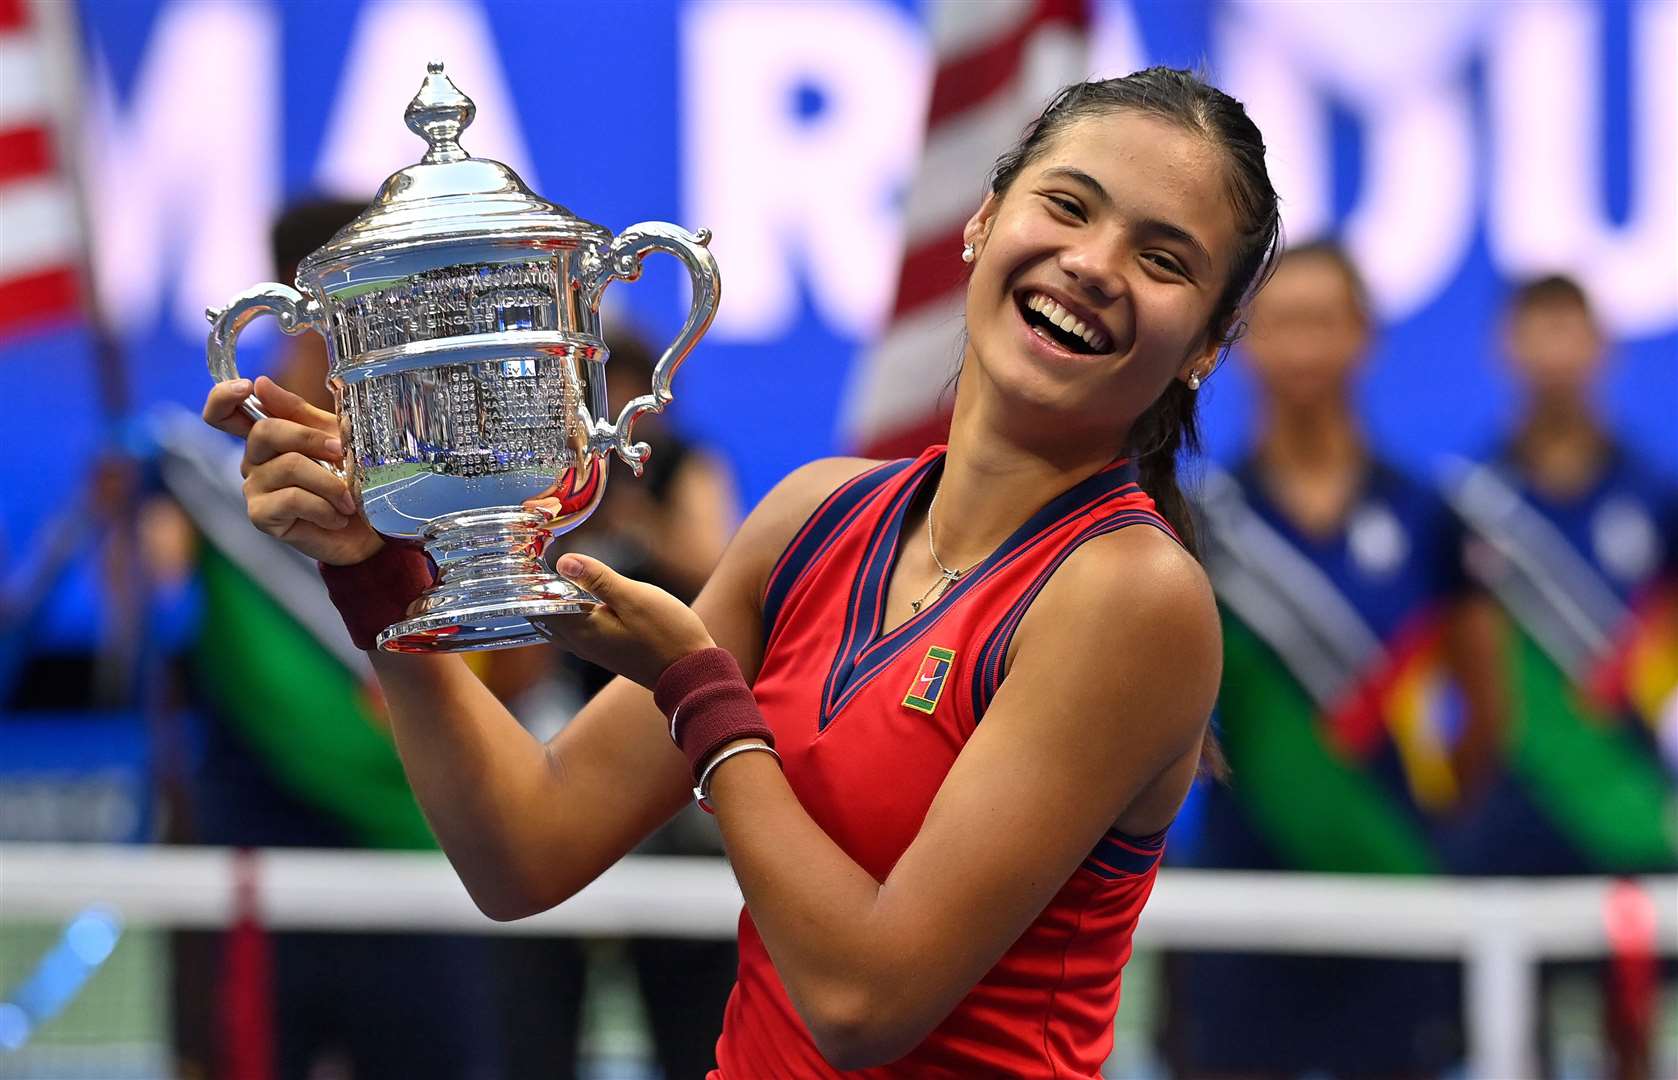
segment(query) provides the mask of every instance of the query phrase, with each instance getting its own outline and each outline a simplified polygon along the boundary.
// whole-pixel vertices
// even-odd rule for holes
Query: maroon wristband
[[[363,562],[346,566],[319,564],[319,570],[331,600],[343,619],[352,641],[357,648],[370,651],[376,647],[378,634],[405,617],[411,603],[434,583],[435,573],[430,559],[418,545],[387,539],[383,547]]]
[[[711,648],[689,654],[669,666],[658,681],[654,691],[655,702],[671,723],[672,738],[688,759],[696,782],[705,762],[726,743],[743,738],[759,738],[773,747],[773,733],[763,718],[735,658],[724,648]]]

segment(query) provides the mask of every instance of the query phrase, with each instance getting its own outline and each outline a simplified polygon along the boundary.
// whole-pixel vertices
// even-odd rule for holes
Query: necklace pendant
[[[918,613],[922,606],[922,600],[916,600],[911,603],[912,612]]]

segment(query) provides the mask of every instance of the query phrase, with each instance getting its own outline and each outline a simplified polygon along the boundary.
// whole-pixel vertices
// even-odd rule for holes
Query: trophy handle
[[[695,234],[663,222],[642,222],[620,231],[607,250],[601,276],[593,291],[596,304],[601,290],[615,278],[632,281],[640,277],[642,259],[651,252],[664,251],[680,259],[692,277],[692,302],[683,327],[655,364],[650,392],[626,403],[615,423],[597,423],[596,446],[602,452],[614,450],[638,477],[651,450],[645,443],[632,442],[633,426],[643,413],[661,411],[673,398],[671,384],[677,370],[714,319],[720,297],[720,279],[715,259],[707,247],[711,234],[706,228]]]
[[[320,306],[312,299],[307,299],[295,289],[280,283],[265,283],[240,292],[222,309],[208,308],[205,314],[212,327],[207,343],[207,359],[209,371],[218,383],[240,378],[236,365],[236,344],[241,331],[260,315],[273,314],[284,334],[293,335],[310,329],[320,332]],[[260,401],[253,392],[241,402],[241,409],[254,421],[268,418]],[[348,473],[342,464],[321,462],[322,467],[342,479],[347,479]]]
[[[285,334],[294,335],[309,329],[318,330],[319,305],[296,290],[283,284],[271,282],[252,287],[238,294],[222,309],[206,309],[206,316],[212,327],[207,343],[207,359],[209,371],[218,383],[240,378],[236,365],[236,343],[239,335],[248,324],[261,315],[272,314]],[[241,408],[253,421],[268,418],[259,400],[253,393],[242,402]]]

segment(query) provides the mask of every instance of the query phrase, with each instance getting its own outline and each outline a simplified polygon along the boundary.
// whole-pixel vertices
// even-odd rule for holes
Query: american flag
[[[920,166],[911,188],[905,218],[905,252],[889,322],[880,343],[864,358],[851,388],[844,422],[847,441],[872,457],[910,456],[947,436],[950,401],[941,394],[959,359],[965,277],[961,260],[962,228],[985,194],[983,179],[997,156],[1013,144],[1056,89],[1087,76],[1092,0],[934,0],[927,9],[936,63]]]
[[[82,235],[73,185],[62,151],[65,109],[72,99],[73,55],[69,4],[0,0],[0,338],[79,314],[81,306]]]

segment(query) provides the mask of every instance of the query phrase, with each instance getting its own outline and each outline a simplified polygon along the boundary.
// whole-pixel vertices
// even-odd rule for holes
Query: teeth
[[[1029,310],[1042,314],[1049,322],[1062,330],[1077,335],[1096,352],[1104,352],[1108,346],[1106,335],[1098,329],[1085,324],[1052,299],[1040,293],[1033,293],[1027,298],[1026,305]]]

